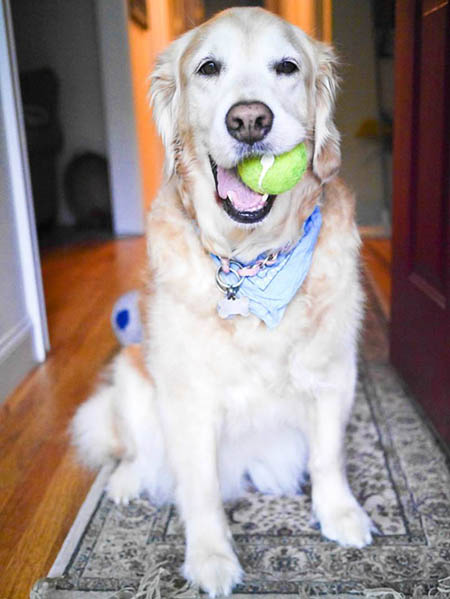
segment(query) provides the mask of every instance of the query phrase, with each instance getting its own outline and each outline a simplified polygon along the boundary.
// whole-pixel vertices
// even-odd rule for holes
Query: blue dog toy
[[[111,316],[111,322],[113,330],[119,342],[125,346],[142,342],[142,326],[139,309],[139,299],[140,293],[136,290],[132,290],[119,297],[113,308]]]

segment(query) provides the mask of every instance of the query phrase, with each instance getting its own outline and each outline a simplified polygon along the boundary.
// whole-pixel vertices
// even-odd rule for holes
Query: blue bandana
[[[266,264],[255,274],[251,276],[244,276],[238,287],[232,287],[236,282],[236,275],[232,272],[225,274],[222,269],[220,275],[220,282],[228,283],[232,291],[232,297],[228,301],[248,301],[248,310],[266,323],[269,328],[274,328],[280,323],[286,308],[302,284],[308,273],[311,264],[313,253],[321,227],[322,218],[320,209],[317,205],[304,224],[302,236],[295,246],[286,252],[280,252],[273,263]],[[264,253],[254,261],[246,265],[238,264],[242,268],[252,266],[264,258]],[[211,254],[216,264],[220,267],[222,262],[218,256]],[[230,260],[231,265],[237,264],[235,260]],[[236,311],[229,315],[240,313]]]

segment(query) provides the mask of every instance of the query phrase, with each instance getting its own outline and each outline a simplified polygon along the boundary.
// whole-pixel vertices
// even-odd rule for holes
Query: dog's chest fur
[[[359,319],[354,316],[360,312],[362,300],[355,257],[358,247],[358,237],[344,206],[335,206],[336,197],[343,195],[341,188],[335,198],[331,189],[322,208],[324,222],[309,274],[302,287],[287,308],[281,323],[274,329],[269,329],[255,316],[237,316],[231,320],[221,320],[217,313],[217,303],[223,295],[215,284],[215,263],[202,246],[199,235],[183,211],[159,199],[153,209],[149,227],[149,256],[155,284],[148,303],[149,368],[157,384],[173,387],[173,392],[183,386],[201,384],[204,389],[213,389],[225,411],[235,423],[253,422],[255,418],[271,421],[292,417],[292,403],[302,410],[305,402],[297,402],[299,393],[305,395],[324,384],[333,384],[332,357],[339,361],[341,355],[353,354]]]

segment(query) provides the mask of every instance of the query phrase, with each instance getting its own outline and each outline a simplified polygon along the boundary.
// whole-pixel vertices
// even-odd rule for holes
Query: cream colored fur
[[[86,462],[93,467],[117,457],[122,459],[109,483],[109,494],[118,502],[124,502],[146,489],[154,501],[176,501],[186,528],[185,576],[213,596],[230,593],[243,574],[234,551],[221,500],[238,496],[250,480],[263,492],[285,494],[297,493],[305,468],[311,475],[313,508],[324,535],[344,545],[361,547],[371,541],[371,522],[352,495],[345,474],[344,435],[353,400],[356,372],[356,349],[363,302],[358,269],[359,238],[354,222],[354,199],[336,175],[339,165],[339,137],[332,120],[336,83],[334,51],[280,19],[258,8],[230,9],[178,39],[161,56],[153,74],[151,91],[155,119],[165,144],[167,153],[165,180],[150,212],[148,226],[149,279],[144,301],[145,341],[142,348],[125,348],[114,361],[110,383],[105,384],[78,410],[73,423],[74,438]],[[236,142],[226,131],[224,117],[230,106],[245,99],[265,102],[274,113],[274,125],[267,138],[275,153],[282,153],[304,140],[308,147],[309,171],[294,189],[277,197],[269,215],[258,226],[238,226],[217,202],[208,153],[221,167],[232,167],[239,159]],[[321,205],[323,224],[308,277],[290,304],[279,326],[271,330],[254,315],[221,321],[215,308],[222,295],[215,283],[215,267],[208,252],[245,261],[298,239],[303,223],[317,202]],[[217,78],[203,78],[195,72],[202,60],[213,55],[226,66]],[[275,74],[272,63],[291,56],[301,65],[298,73],[288,77]]]

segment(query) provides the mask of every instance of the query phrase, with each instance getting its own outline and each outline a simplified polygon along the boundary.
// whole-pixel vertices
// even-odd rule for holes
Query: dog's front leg
[[[347,383],[347,389],[332,388],[316,390],[312,399],[308,436],[310,449],[309,468],[311,477],[313,510],[320,523],[322,534],[332,540],[336,541],[342,545],[361,547],[371,542],[372,523],[351,492],[347,479],[345,468],[345,454],[344,450],[345,430],[353,396],[353,384]]]
[[[161,404],[169,460],[176,482],[176,501],[185,526],[186,538],[186,550],[183,574],[191,582],[198,585],[212,597],[230,594],[233,586],[242,579],[242,571],[231,545],[231,535],[227,523],[221,500],[217,463],[217,433],[219,425],[216,415],[211,408],[211,401],[202,401],[187,392],[185,386],[182,399],[169,399]]]

